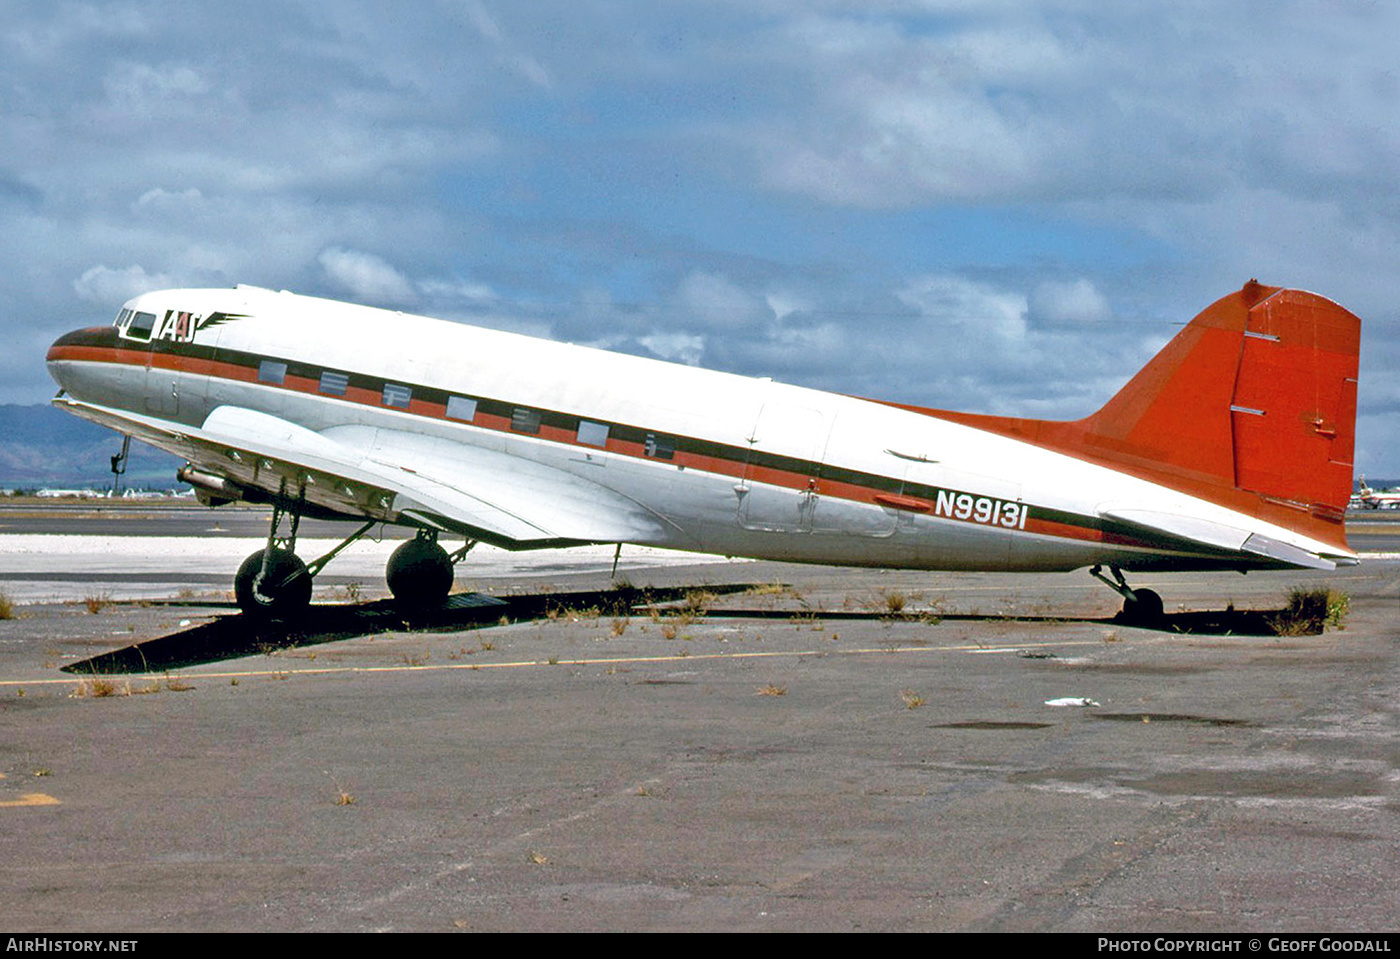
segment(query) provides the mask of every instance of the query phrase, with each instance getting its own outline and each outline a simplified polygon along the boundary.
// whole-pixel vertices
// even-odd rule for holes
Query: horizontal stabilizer
[[[1127,508],[1109,508],[1098,511],[1101,517],[1129,526],[1151,537],[1182,541],[1181,545],[1203,547],[1212,552],[1246,553],[1276,560],[1282,564],[1315,569],[1334,570],[1339,562],[1298,546],[1230,525],[1187,514]],[[1344,562],[1355,559],[1350,557],[1337,557]]]
[[[1319,556],[1294,546],[1257,534],[1252,534],[1243,546],[1245,551],[1279,560],[1294,565],[1312,569],[1335,570],[1340,563]]]

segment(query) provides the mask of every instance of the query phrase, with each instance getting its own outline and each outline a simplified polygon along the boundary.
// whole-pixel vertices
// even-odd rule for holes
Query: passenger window
[[[337,396],[344,396],[348,388],[348,374],[327,370],[321,373],[319,388],[322,393]]]
[[[274,385],[283,385],[287,370],[287,363],[267,359],[261,361],[258,373],[258,381]]]
[[[605,424],[580,419],[577,432],[577,436],[579,443],[605,448],[609,433],[609,427]]]
[[[474,420],[477,407],[477,400],[454,395],[449,397],[446,407],[446,414],[447,418],[469,422]]]
[[[536,434],[540,432],[542,417],[540,411],[517,407],[512,412],[511,429],[517,432]]]
[[[411,400],[411,388],[401,384],[385,383],[382,400],[383,405],[396,408],[408,408]]]

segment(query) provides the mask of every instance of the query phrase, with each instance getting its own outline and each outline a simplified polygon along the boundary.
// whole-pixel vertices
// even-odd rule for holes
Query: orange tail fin
[[[1360,319],[1336,304],[1312,293],[1259,285],[1254,280],[1202,311],[1099,411],[1080,421],[1058,422],[927,411],[931,413],[1107,465],[1251,514],[1345,549],[1344,514],[1352,489],[1360,329]]]

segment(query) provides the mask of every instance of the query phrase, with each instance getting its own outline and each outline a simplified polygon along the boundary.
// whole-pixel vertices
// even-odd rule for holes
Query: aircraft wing
[[[285,495],[296,496],[303,488],[306,501],[341,514],[399,521],[456,532],[509,549],[530,549],[586,543],[658,540],[667,523],[635,502],[596,482],[511,454],[471,447],[430,435],[355,425],[339,426],[318,432],[269,414],[233,406],[217,407],[199,428],[61,397],[55,405],[185,458],[198,467],[238,485],[277,493],[285,480]]]
[[[1355,557],[1315,552],[1257,533],[1192,515],[1131,508],[1106,508],[1098,510],[1100,516],[1136,529],[1155,538],[1182,541],[1214,552],[1247,554],[1251,557],[1275,560],[1282,564],[1322,570],[1334,570],[1340,565],[1350,565],[1356,562]]]

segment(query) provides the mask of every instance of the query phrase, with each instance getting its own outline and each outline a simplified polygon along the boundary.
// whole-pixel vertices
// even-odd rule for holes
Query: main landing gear
[[[299,509],[281,505],[288,500],[280,495],[273,511],[267,546],[246,558],[235,576],[235,594],[238,605],[245,615],[260,620],[286,619],[297,615],[309,605],[312,589],[312,580],[330,560],[373,528],[377,521],[368,521],[328,553],[306,564],[294,552],[300,514]],[[459,550],[450,554],[438,543],[436,530],[419,530],[414,539],[406,541],[391,554],[386,569],[386,579],[396,602],[406,610],[426,609],[441,605],[449,594],[453,581],[453,568],[476,543],[470,540]],[[287,536],[278,535],[285,514],[291,514]]]
[[[1124,603],[1118,618],[1121,622],[1131,625],[1154,625],[1161,621],[1163,614],[1163,604],[1160,595],[1150,589],[1134,589],[1128,586],[1119,568],[1115,566],[1109,567],[1114,577],[1111,581],[1107,576],[1103,575],[1101,566],[1095,565],[1089,571],[1091,575],[1098,579],[1123,596]]]

